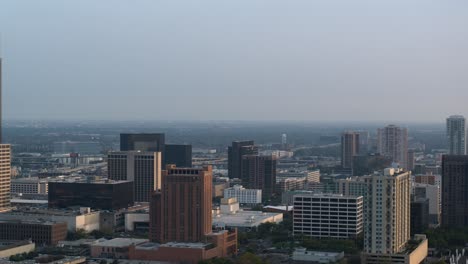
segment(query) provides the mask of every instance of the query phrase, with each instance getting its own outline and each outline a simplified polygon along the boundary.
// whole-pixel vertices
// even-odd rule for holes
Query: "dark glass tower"
[[[136,134],[122,133],[120,136],[120,151],[131,151],[154,152],[161,152],[161,164],[165,165],[165,133],[140,133]]]

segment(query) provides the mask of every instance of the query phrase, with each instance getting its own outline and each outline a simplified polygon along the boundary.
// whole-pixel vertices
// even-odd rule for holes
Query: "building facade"
[[[229,178],[241,178],[242,172],[242,157],[245,155],[258,155],[258,147],[254,145],[254,141],[236,141],[232,142],[232,146],[228,146],[228,174]]]
[[[7,144],[0,144],[0,212],[6,211],[10,209],[11,189],[11,146]]]
[[[161,162],[162,166],[165,166],[165,133],[137,133],[133,134],[129,133],[121,133],[120,136],[120,151],[130,151],[153,152],[161,152]]]
[[[162,157],[160,152],[120,151],[122,152],[110,152],[108,155],[108,177],[112,180],[117,180],[132,181],[134,186],[134,202],[149,202],[151,193],[161,188],[161,161]]]
[[[212,167],[208,166],[201,169],[189,168],[178,168],[173,165],[168,165],[163,172],[161,191],[153,194],[150,209],[150,237],[151,241],[162,243],[173,241],[184,242],[197,242],[202,241],[204,237],[212,231]]]
[[[466,155],[466,129],[465,125],[466,121],[464,117],[459,115],[454,115],[447,118],[446,121],[447,140],[448,148],[448,155]]]
[[[63,222],[56,222],[34,221],[0,221],[0,240],[28,240],[30,239],[38,245],[54,245],[58,243],[58,241],[65,240],[67,235],[67,223]]]
[[[398,163],[401,168],[407,168],[408,154],[408,132],[406,128],[400,127],[393,125],[389,125],[384,128],[378,129],[377,133],[378,135],[377,152],[384,156],[391,157],[393,162]]]
[[[260,189],[247,189],[240,185],[234,185],[233,187],[225,189],[224,192],[224,198],[236,198],[239,203],[244,204],[261,204],[262,200],[262,190]]]
[[[276,172],[277,160],[275,156],[246,155],[242,157],[242,172],[241,177],[242,185],[250,189],[262,189],[262,200],[267,200],[271,198],[275,192],[276,182]]]
[[[463,227],[468,225],[468,198],[467,194],[468,186],[468,155],[444,155],[442,159],[442,225],[446,227]]]
[[[111,210],[115,210],[128,207],[133,205],[133,182],[127,181],[78,182],[51,182],[49,184],[48,202],[49,208],[66,208],[72,206],[90,207],[94,209]]]
[[[352,168],[353,162],[353,157],[359,154],[360,150],[359,151],[360,146],[359,133],[349,131],[342,133],[341,140],[341,166],[344,168]]]
[[[183,167],[189,168],[192,167],[192,145],[169,144],[168,144],[166,144],[165,147],[165,156],[166,164],[173,164],[180,168]]]
[[[347,196],[332,194],[299,194],[294,196],[293,229],[294,235],[302,235],[319,238],[332,238],[339,239],[356,238],[363,230],[363,196]]]
[[[402,252],[405,248],[410,237],[410,213],[411,191],[410,172],[405,172],[400,169],[388,168],[383,171],[385,172],[367,176],[364,176],[368,186],[368,194],[364,206],[365,218],[364,241],[364,252],[368,254],[394,254]]]

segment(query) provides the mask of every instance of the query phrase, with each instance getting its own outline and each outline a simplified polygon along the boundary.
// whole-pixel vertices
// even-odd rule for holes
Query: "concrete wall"
[[[0,250],[0,258],[7,258],[13,255],[31,252],[35,250],[35,243],[31,243],[24,245],[20,245],[15,247],[2,250]]]

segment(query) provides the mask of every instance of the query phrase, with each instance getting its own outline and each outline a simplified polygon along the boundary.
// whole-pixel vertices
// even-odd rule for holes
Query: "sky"
[[[174,120],[261,120],[442,122],[450,114],[468,114],[468,0],[439,1],[423,0],[281,0],[192,1],[164,0],[69,0],[0,0],[0,53],[3,60],[3,106],[5,119]]]

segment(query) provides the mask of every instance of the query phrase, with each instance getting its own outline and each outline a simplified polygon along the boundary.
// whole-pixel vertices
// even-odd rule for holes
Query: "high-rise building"
[[[0,144],[0,212],[10,210],[10,201],[11,197],[10,193],[11,185],[11,148],[9,144]]]
[[[203,238],[212,232],[212,167],[208,166],[201,169],[195,168],[178,168],[173,165],[167,165],[166,170],[163,170],[161,191],[153,193],[150,209],[150,240],[162,243],[174,241],[181,242],[198,242],[203,241]]]
[[[414,169],[415,154],[415,150],[414,149],[410,149],[409,148],[408,153],[407,170],[413,171]]]
[[[446,227],[464,227],[468,225],[468,197],[467,193],[468,187],[468,155],[444,155],[442,158],[442,225]]]
[[[262,199],[266,200],[270,199],[273,195],[275,191],[276,181],[276,173],[277,161],[276,157],[272,155],[268,156],[252,155],[244,155],[242,158],[242,172],[241,177],[242,185],[250,189],[262,189]]]
[[[242,157],[245,155],[254,155],[258,154],[258,147],[254,145],[254,141],[234,141],[231,146],[228,147],[228,174],[229,178],[241,178],[242,170]]]
[[[391,157],[393,162],[398,163],[400,167],[405,169],[407,168],[408,154],[408,132],[406,128],[399,127],[394,125],[389,125],[384,128],[378,129],[377,133],[378,135],[377,139],[378,139],[377,149],[379,154],[386,156]]]
[[[359,131],[354,132],[358,134],[359,134],[359,155],[367,155],[369,150],[369,140],[370,136],[369,135],[369,131],[361,130]]]
[[[448,144],[448,154],[453,155],[466,155],[466,130],[465,123],[466,121],[464,117],[460,115],[454,115],[447,118],[446,121],[447,140]]]
[[[365,226],[364,233],[364,251],[368,254],[394,254],[402,252],[410,238],[410,211],[411,193],[410,172],[401,171],[401,169],[387,168],[383,174],[376,174],[365,176],[365,180],[368,184],[368,194],[365,200],[364,211]]]
[[[177,166],[178,167],[188,167],[186,168],[192,167],[192,145],[165,144],[165,158],[166,164],[173,164]]]
[[[359,140],[359,133],[349,131],[342,133],[341,140],[341,164],[343,168],[352,168],[353,162],[353,157],[359,154],[360,141]]]
[[[108,177],[112,180],[117,180],[134,181],[134,198],[135,202],[149,202],[152,193],[161,188],[161,152],[124,151],[118,152],[110,152],[108,155]]]
[[[2,58],[0,58],[0,145],[3,141],[3,137],[2,129],[3,131],[2,120]]]
[[[161,162],[162,166],[165,166],[165,133],[139,133],[135,134],[123,133],[120,136],[120,151],[132,151],[155,152],[161,152]]]
[[[427,199],[417,199],[411,202],[411,211],[410,226],[411,234],[420,234],[426,231],[429,226],[429,200]]]

